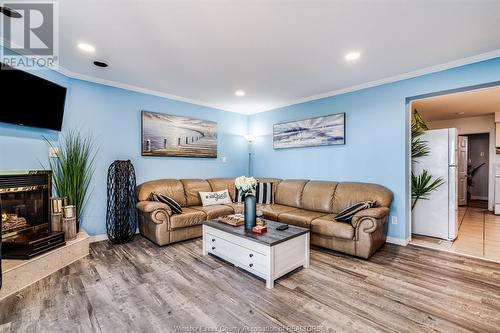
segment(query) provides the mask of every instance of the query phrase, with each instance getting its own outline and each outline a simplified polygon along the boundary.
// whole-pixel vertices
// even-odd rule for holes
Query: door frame
[[[500,86],[500,80],[487,83],[474,85],[457,88],[438,91],[429,93],[406,97],[405,102],[405,140],[406,138],[405,151],[406,157],[405,162],[406,166],[405,170],[406,174],[405,176],[406,180],[405,184],[406,200],[407,208],[405,211],[405,217],[407,234],[406,237],[406,242],[410,242],[412,239],[412,215],[411,204],[412,200],[411,189],[411,174],[412,170],[411,155],[411,132],[412,110],[412,103],[419,100],[435,97],[460,93],[477,90],[482,90]],[[490,142],[491,140],[491,132],[490,134]],[[491,161],[491,157],[490,155],[489,161]]]
[[[465,205],[467,205],[468,199],[468,182],[467,178],[468,172],[468,158],[469,160],[468,153],[469,148],[468,143],[468,136],[463,134],[457,134],[457,177],[458,181],[457,185],[458,195],[457,202],[457,206],[459,206],[463,205],[460,201],[460,190],[461,166],[460,161],[461,163],[461,137],[465,138],[467,144],[466,146],[466,150],[465,154],[466,158],[465,164],[466,162],[465,171],[465,185],[464,183],[465,189]]]

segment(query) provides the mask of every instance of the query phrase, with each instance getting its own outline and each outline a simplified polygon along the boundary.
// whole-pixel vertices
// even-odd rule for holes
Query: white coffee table
[[[249,272],[266,280],[266,288],[273,288],[276,279],[301,266],[309,268],[309,229],[291,226],[285,231],[279,231],[275,228],[283,223],[266,220],[268,231],[262,234],[258,234],[245,230],[243,226],[236,227],[213,220],[208,220],[203,225],[203,255],[211,254],[221,258]]]

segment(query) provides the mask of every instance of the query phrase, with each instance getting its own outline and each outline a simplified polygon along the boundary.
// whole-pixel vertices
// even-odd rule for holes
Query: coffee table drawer
[[[265,274],[266,270],[267,261],[265,256],[257,252],[233,243],[211,234],[207,234],[207,241],[205,244],[206,251],[231,261],[241,267],[248,270],[253,270]]]

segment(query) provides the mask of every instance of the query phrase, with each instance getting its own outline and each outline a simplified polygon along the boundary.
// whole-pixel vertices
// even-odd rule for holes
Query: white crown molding
[[[498,57],[500,57],[500,49],[499,49],[469,57],[456,60],[441,64],[393,76],[348,87],[311,96],[293,100],[257,111],[252,114],[270,111],[284,107],[316,100],[352,92],[373,87],[413,78],[446,70]]]
[[[476,55],[413,71],[385,78],[364,83],[307,97],[296,99],[292,99],[285,102],[256,110],[253,112],[244,112],[223,108],[217,105],[198,100],[175,95],[141,87],[104,79],[89,75],[80,74],[72,71],[60,65],[56,71],[69,78],[81,80],[109,86],[150,95],[188,103],[206,107],[240,114],[249,115],[265,112],[293,105],[321,99],[352,92],[373,87],[391,83],[429,74],[486,60],[500,57],[500,48],[492,51]],[[0,38],[0,45],[4,47],[4,41]]]
[[[229,112],[235,112],[230,110],[225,110],[215,105],[198,100],[183,97],[150,89],[144,88],[137,86],[104,79],[93,76],[81,74],[72,71],[60,65],[59,64],[59,69],[56,71],[70,78],[79,80],[86,81],[109,86],[145,94],[188,103]]]

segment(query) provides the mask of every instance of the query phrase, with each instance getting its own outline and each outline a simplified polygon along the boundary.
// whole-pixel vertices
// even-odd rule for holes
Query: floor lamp
[[[248,145],[248,176],[252,176],[251,170],[252,156],[252,142],[254,139],[254,137],[252,135],[248,134],[244,136],[247,141]]]

